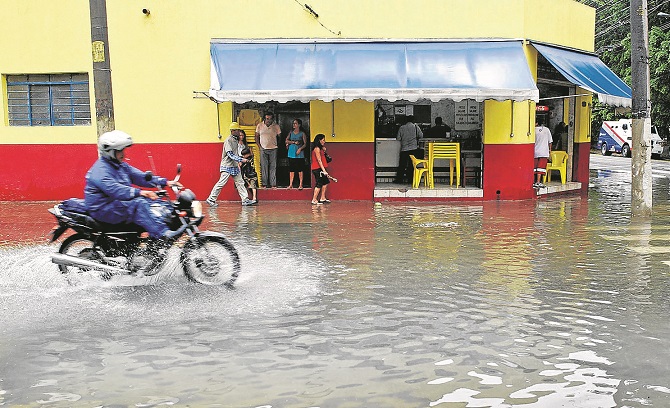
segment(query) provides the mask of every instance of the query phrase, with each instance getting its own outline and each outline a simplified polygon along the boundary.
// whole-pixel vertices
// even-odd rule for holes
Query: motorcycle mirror
[[[174,180],[176,182],[178,182],[180,178],[181,168],[181,164],[177,164],[177,170],[176,172],[177,174]]]
[[[146,181],[151,181],[153,177],[153,173],[150,171],[146,171],[145,173],[145,177],[144,177]]]

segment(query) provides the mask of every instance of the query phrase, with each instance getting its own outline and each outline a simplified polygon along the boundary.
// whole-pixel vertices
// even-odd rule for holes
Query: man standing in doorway
[[[277,143],[281,130],[278,124],[274,122],[274,113],[265,113],[263,122],[259,123],[256,128],[255,135],[256,144],[260,147],[261,155],[260,159],[261,171],[261,181],[264,187],[273,188],[277,187],[276,175],[277,153]]]
[[[541,182],[542,176],[546,174],[546,169],[549,156],[550,156],[553,139],[550,130],[546,127],[542,121],[536,119],[534,155],[535,173],[535,182],[533,185],[534,188],[541,188],[545,186]]]

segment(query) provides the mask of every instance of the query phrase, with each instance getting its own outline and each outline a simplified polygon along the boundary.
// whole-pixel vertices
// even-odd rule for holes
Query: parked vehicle
[[[597,148],[601,151],[602,155],[611,155],[612,152],[620,153],[623,157],[631,157],[632,141],[632,136],[631,119],[621,119],[616,121],[604,121],[601,127],[597,144]],[[653,158],[660,158],[666,143],[658,134],[656,127],[651,125],[651,153]]]
[[[180,250],[180,261],[185,274],[190,280],[207,285],[223,284],[231,287],[239,275],[241,267],[238,253],[232,244],[221,233],[197,230],[204,218],[201,204],[190,190],[172,187],[176,197],[176,201],[171,201],[166,190],[158,190],[159,200],[152,204],[152,209],[165,217],[170,228],[178,233],[174,240],[167,241],[151,239],[139,226],[124,224],[107,224],[96,221],[88,215],[82,199],[73,198],[56,205],[48,210],[57,218],[58,224],[52,232],[52,243],[70,228],[75,232],[63,241],[57,253],[52,255],[52,262],[57,264],[62,273],[97,271],[105,280],[119,274],[141,276],[150,276],[158,273],[167,257],[168,250],[179,243],[179,237],[188,236]],[[149,182],[152,178],[151,172],[147,172],[146,178]],[[178,166],[176,181],[178,181],[181,166]]]

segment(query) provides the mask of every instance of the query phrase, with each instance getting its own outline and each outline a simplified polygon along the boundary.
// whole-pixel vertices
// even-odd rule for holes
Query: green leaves
[[[657,126],[660,136],[666,139],[669,135],[670,117],[670,18],[658,16],[658,12],[670,12],[670,4],[663,0],[648,0],[649,48],[649,63],[652,112],[652,123]],[[596,8],[595,47],[602,61],[630,86],[631,83],[630,38],[630,0],[576,0],[582,3]],[[614,109],[595,102],[592,118],[592,128],[599,129],[604,120],[617,120]]]

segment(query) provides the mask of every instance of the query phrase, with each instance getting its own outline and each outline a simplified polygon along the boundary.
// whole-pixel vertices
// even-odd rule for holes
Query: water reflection
[[[240,251],[244,269],[235,291],[194,285],[185,280],[174,255],[155,281],[112,280],[106,283],[87,276],[68,282],[47,259],[51,250],[42,239],[52,224],[42,202],[25,206],[22,233],[3,229],[0,250],[4,273],[0,275],[0,309],[3,313],[0,340],[0,406],[129,406],[344,407],[513,406],[546,407],[670,406],[670,375],[666,370],[670,355],[668,252],[670,206],[659,200],[653,220],[631,222],[623,180],[594,174],[590,197],[533,201],[434,205],[340,202],[312,208],[308,203],[266,203],[247,209],[231,203],[210,211],[207,227],[230,235]],[[667,182],[661,180],[655,198],[667,196]]]

